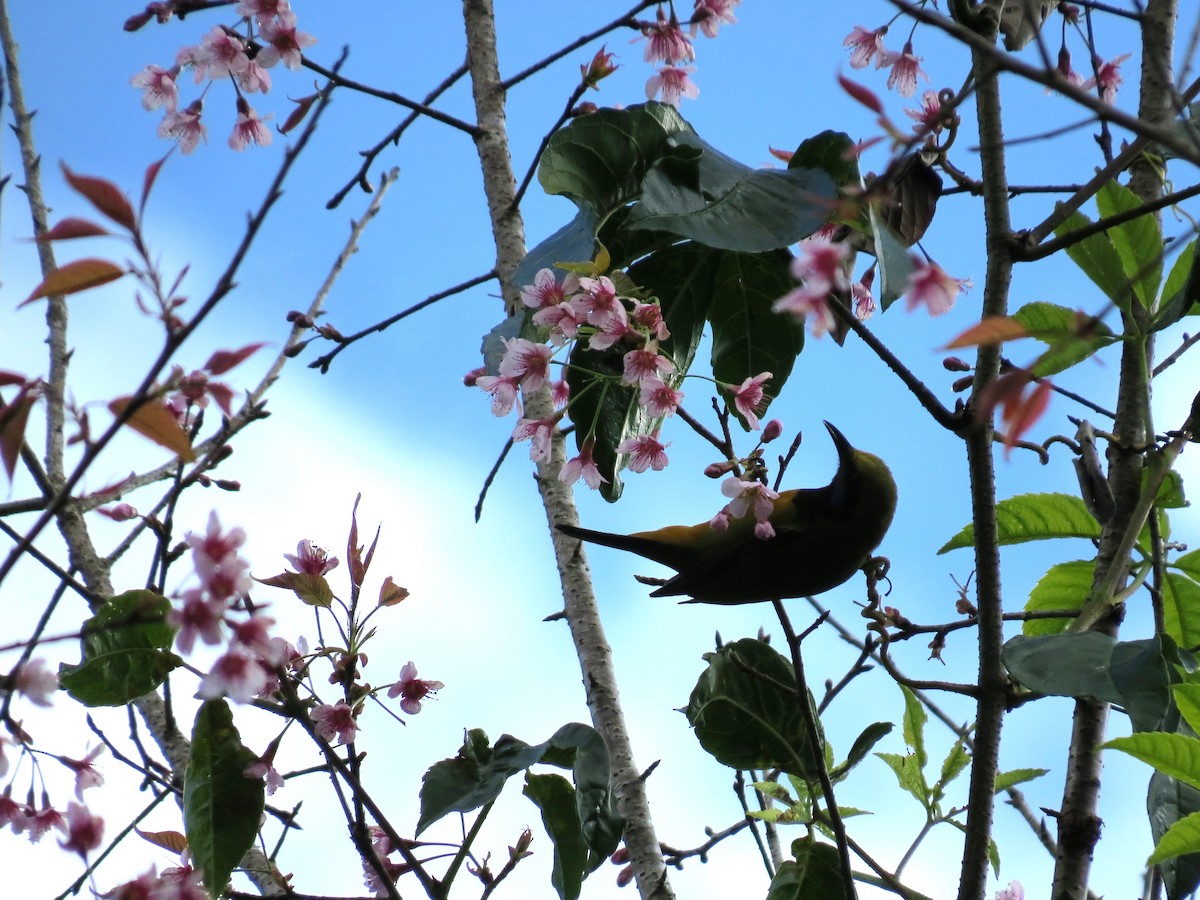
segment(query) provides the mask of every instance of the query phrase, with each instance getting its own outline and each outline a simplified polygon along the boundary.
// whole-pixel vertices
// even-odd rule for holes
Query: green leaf
[[[837,783],[846,777],[852,769],[858,765],[881,739],[892,731],[894,724],[887,722],[877,722],[867,726],[854,742],[845,761],[829,771],[831,782]]]
[[[1087,337],[1080,335],[1080,313],[1068,308],[1045,302],[1033,302],[1022,307],[1013,314],[1012,319],[1024,326],[1029,336],[1048,345],[1049,349],[1040,356],[1032,368],[1033,373],[1040,377],[1047,377],[1065,370],[1090,357],[1100,349],[1118,340],[1102,321],[1089,322]]]
[[[544,825],[554,848],[553,865],[551,883],[562,900],[577,900],[584,877],[602,861],[601,856],[589,868],[588,849],[584,840],[576,808],[574,788],[566,778],[555,774],[538,775],[526,772],[524,793],[539,807]]]
[[[954,742],[942,764],[940,777],[935,785],[932,793],[935,800],[940,801],[944,795],[946,787],[955,780],[970,763],[971,756],[964,744],[963,740],[959,739]]]
[[[1154,214],[1148,212],[1134,219],[1108,229],[1107,233],[1120,258],[1122,267],[1143,306],[1149,308],[1154,304],[1162,277],[1164,244],[1158,220]],[[1111,180],[1101,187],[1096,196],[1097,208],[1103,220],[1119,214],[1135,210],[1144,205],[1143,201],[1128,188]]]
[[[1147,807],[1149,814],[1152,837],[1156,845],[1155,856],[1161,850],[1163,837],[1178,823],[1188,817],[1194,817],[1200,813],[1200,791],[1160,772],[1155,771],[1150,780],[1147,797]],[[1167,895],[1170,900],[1180,900],[1191,895],[1200,884],[1200,855],[1184,851],[1183,855],[1157,861]]]
[[[576,426],[576,440],[579,447],[590,436],[595,438],[593,458],[599,473],[609,481],[601,485],[600,493],[609,503],[618,500],[623,492],[623,483],[619,473],[624,466],[624,458],[616,449],[624,440],[649,428],[650,420],[638,402],[638,391],[618,383],[622,372],[621,354],[589,349],[584,342],[576,342],[571,351],[566,376],[572,398],[571,417]]]
[[[1000,501],[996,511],[999,545],[1004,546],[1039,540],[1071,537],[1093,539],[1100,537],[1100,526],[1080,498],[1061,493],[1042,493],[1021,495]],[[969,524],[938,550],[939,555],[954,549],[974,546],[974,526]]]
[[[1073,632],[1035,637],[1016,636],[1005,644],[1002,653],[1003,663],[1015,679],[1026,688],[1039,693],[1075,697],[1087,696],[1119,704],[1124,700],[1109,674],[1109,665],[1115,644],[1115,638],[1094,632]]]
[[[737,769],[778,769],[808,779],[815,778],[815,763],[807,730],[797,703],[794,671],[789,661],[764,642],[745,637],[703,657],[709,663],[694,688],[685,711],[699,741],[706,751],[724,765]],[[810,694],[809,701],[815,714],[815,707]]]
[[[918,765],[923,770],[927,764],[928,758],[924,742],[924,727],[928,720],[928,715],[924,707],[911,690],[901,684],[901,688],[905,702],[905,712],[903,718],[903,738],[906,745],[915,753]]]
[[[1200,308],[1200,266],[1196,266],[1196,259],[1200,252],[1200,245],[1194,238],[1181,252],[1173,265],[1163,290],[1159,309],[1154,321],[1154,330],[1160,330],[1170,326],[1188,315],[1196,315]]]
[[[495,799],[510,776],[537,762],[542,756],[544,745],[533,747],[509,735],[502,735],[493,748],[483,730],[471,729],[456,757],[436,763],[424,774],[420,793],[421,811],[416,831],[417,837],[428,827],[449,812],[470,812]]]
[[[652,165],[672,149],[667,144],[668,135],[691,131],[691,127],[671,105],[659,103],[646,103],[621,110],[600,109],[589,115],[576,118],[552,136],[539,164],[538,177],[547,194],[567,196],[581,206],[588,204],[602,217],[640,196],[643,178]]]
[[[1200,734],[1200,684],[1187,683],[1172,685],[1173,697],[1180,715],[1193,732]]]
[[[894,773],[901,788],[908,792],[927,810],[931,808],[933,802],[932,793],[928,785],[923,771],[914,754],[903,755],[884,752],[877,752],[876,756],[887,764]]]
[[[1121,704],[1130,718],[1135,731],[1151,731],[1160,729],[1171,705],[1172,671],[1166,656],[1168,652],[1173,656],[1174,646],[1165,649],[1159,638],[1116,643],[1109,665],[1110,675],[1123,699]]]
[[[1122,267],[1121,261],[1113,242],[1105,232],[1100,232],[1070,245],[1065,249],[1068,255],[1105,295],[1124,311],[1128,311],[1131,305],[1132,289]],[[1092,224],[1090,219],[1075,211],[1056,230],[1056,236],[1061,238]]]
[[[60,684],[75,700],[88,707],[124,705],[156,689],[182,660],[170,651],[176,629],[166,623],[166,616],[172,607],[167,599],[151,591],[133,590],[113,597],[103,604],[81,627],[81,662],[77,665],[62,665],[59,674]]]
[[[788,164],[788,169],[814,169],[824,171],[838,188],[842,188],[849,184],[859,184],[860,178],[857,156],[853,151],[853,141],[845,132],[826,130],[801,142]]]
[[[880,299],[882,310],[886,311],[894,301],[900,298],[907,290],[908,282],[913,270],[913,260],[908,248],[901,239],[881,217],[873,204],[870,208],[870,219],[873,241],[877,256],[880,281]]]
[[[1025,606],[1026,612],[1067,609],[1081,609],[1088,599],[1094,578],[1095,560],[1078,560],[1057,564],[1051,567],[1034,587]],[[1066,630],[1071,621],[1068,617],[1048,619],[1030,619],[1023,622],[1022,633],[1027,636],[1035,636],[1060,633]]]
[[[1195,787],[1200,787],[1200,741],[1193,737],[1175,733],[1146,732],[1109,740],[1101,747],[1120,750],[1152,766],[1159,771]]]
[[[804,841],[795,841],[792,848],[797,860],[784,861],[772,879],[766,900],[848,900],[849,896],[843,883],[837,849],[829,844]]]
[[[1029,782],[1048,774],[1049,770],[1036,768],[1024,768],[1002,772],[997,775],[995,791],[998,794],[1020,784]]]
[[[792,316],[773,312],[772,303],[794,286],[788,267],[789,255],[783,252],[760,254],[722,253],[714,278],[710,316],[712,327],[712,369],[717,382],[739,386],[747,378],[766,372],[772,372],[772,378],[764,384],[764,409],[780,392],[787,381],[804,343],[804,324]]]
[[[643,179],[640,201],[631,212],[627,227],[672,232],[714,248],[758,253],[786,247],[817,231],[832,214],[836,188],[827,173],[816,169],[766,169],[747,166],[730,158],[692,132],[679,131],[667,138],[666,144],[674,153],[661,155]]]
[[[1163,585],[1163,600],[1165,627],[1167,634],[1181,647],[1194,647],[1200,644],[1200,584],[1180,572],[1168,570]],[[1183,557],[1174,564],[1177,568]]]
[[[206,889],[213,900],[222,894],[233,870],[254,843],[265,806],[265,782],[260,778],[247,777],[244,770],[256,760],[255,754],[242,745],[227,701],[205,701],[199,709],[193,729],[191,755],[184,777],[183,812],[188,848],[198,868],[202,870]]]
[[[687,243],[658,251],[631,266],[629,272],[630,278],[658,299],[670,337],[660,344],[660,351],[669,356],[675,364],[680,375],[689,371],[702,336],[715,289],[719,262],[724,255],[694,243]]]
[[[1193,580],[1200,581],[1200,550],[1195,550],[1176,558],[1173,562],[1168,563],[1168,567],[1175,569],[1187,575]]]

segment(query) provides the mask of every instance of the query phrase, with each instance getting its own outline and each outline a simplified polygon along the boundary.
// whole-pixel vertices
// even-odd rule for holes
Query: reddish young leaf
[[[277,127],[279,132],[286,135],[304,120],[314,102],[320,97],[320,93],[316,93],[305,97],[293,102],[297,104],[282,125]]]
[[[37,242],[46,242],[86,237],[110,235],[110,231],[88,220],[75,217],[68,217],[57,223],[52,229],[36,237]]]
[[[206,388],[207,393],[218,405],[226,416],[232,416],[232,407],[233,392],[226,384],[219,382],[209,382]]]
[[[25,376],[19,373],[4,370],[0,370],[0,387],[21,384],[25,384],[28,380]]]
[[[24,435],[30,411],[41,392],[27,385],[17,394],[12,403],[0,411],[0,459],[11,483],[15,470],[17,459],[24,441]]]
[[[142,838],[159,847],[177,853],[181,853],[187,849],[187,839],[182,833],[171,831],[149,832],[135,828],[135,832]]]
[[[68,263],[50,273],[19,306],[24,306],[38,299],[56,295],[66,295],[81,292],[114,281],[126,273],[124,269],[109,261],[95,258],[87,258]]]
[[[265,345],[265,342],[256,342],[235,351],[220,350],[213,353],[203,367],[212,375],[221,375],[235,367]]]
[[[398,604],[408,597],[410,593],[408,589],[395,584],[391,576],[387,576],[381,586],[378,603],[379,606],[388,607],[393,606]]]
[[[1029,336],[1027,329],[1013,318],[1002,316],[987,316],[960,334],[942,348],[946,350],[979,345],[996,344]]]
[[[865,87],[839,74],[838,79],[840,85],[852,98],[879,115],[883,115],[883,106],[877,95]]]
[[[790,162],[794,155],[794,151],[783,150],[768,146],[768,150],[771,155],[785,162],[785,163]]]
[[[172,150],[157,161],[148,166],[144,175],[142,195],[140,205],[140,209],[144,210],[147,200],[161,168],[173,150]]]
[[[113,221],[131,231],[135,229],[136,222],[132,207],[127,199],[117,186],[107,180],[75,174],[64,164],[60,165],[68,182],[73,188],[87,199],[101,212]]]
[[[137,407],[124,423],[131,428],[158,444],[177,454],[182,461],[191,462],[196,458],[188,435],[179,424],[173,412],[162,401],[150,400]],[[116,398],[107,405],[114,416],[121,416],[132,403],[132,397]]]

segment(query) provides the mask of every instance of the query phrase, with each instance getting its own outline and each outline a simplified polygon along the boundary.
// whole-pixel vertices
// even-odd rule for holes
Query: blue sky
[[[361,491],[360,528],[384,524],[374,578],[390,574],[413,593],[389,618],[370,648],[372,683],[390,682],[407,659],[448,686],[405,728],[378,712],[365,720],[362,741],[381,801],[399,823],[414,823],[419,778],[428,764],[456,752],[465,726],[541,742],[566,721],[588,718],[566,626],[541,622],[562,605],[546,528],[522,447],[511,455],[474,525],[475,498],[514,421],[493,419],[482,394],[461,387],[461,375],[478,364],[478,340],[503,314],[493,285],[450,299],[343,354],[326,376],[292,364],[269,402],[273,417],[245,434],[219,474],[243,482],[241,493],[193,492],[178,519],[199,530],[214,504],[225,523],[245,526],[255,575],[273,575],[299,539],[309,538],[342,556],[351,504]],[[789,487],[826,483],[835,455],[819,422],[832,420],[852,442],[887,459],[900,485],[900,507],[882,551],[892,559],[893,605],[922,623],[953,619],[954,584],[972,571],[967,551],[936,557],[935,550],[968,521],[967,476],[959,441],[926,421],[916,403],[860,341],[809,340],[787,390],[770,412],[807,437],[789,473]],[[132,7],[28,4],[12,12],[54,216],[88,213],[61,181],[58,161],[137,191],[145,167],[167,149],[127,81],[147,63],[167,64],[220,18],[203,14],[129,35],[119,29]],[[640,766],[663,760],[648,784],[661,840],[692,847],[739,816],[729,773],[704,756],[680,714],[717,631],[726,641],[776,628],[766,607],[683,607],[649,600],[631,576],[651,565],[597,548],[590,555]],[[747,0],[717,41],[698,40],[698,97],[680,110],[706,140],[747,165],[770,164],[769,146],[788,149],[828,127],[865,139],[879,133],[871,115],[842,94],[835,75],[851,74],[841,41],[855,23],[875,27],[891,16],[886,3],[867,2],[805,15],[785,0]],[[329,300],[329,321],[347,334],[492,266],[494,257],[474,148],[467,137],[427,121],[378,158],[377,167],[400,166],[400,178]],[[336,211],[324,204],[357,170],[359,155],[399,121],[396,107],[341,91],[240,275],[238,289],[197,334],[180,363],[198,367],[213,349],[284,339],[286,311],[306,306],[368,199],[355,190]],[[224,145],[235,104],[227,86],[214,84],[206,98],[209,144],[167,161],[150,204],[146,230],[169,271],[190,264],[185,293],[204,297],[279,162],[282,143],[236,155]],[[310,55],[327,65],[349,44],[347,76],[419,98],[462,60],[462,28],[457,4],[320,4],[297,1],[300,26],[320,38]],[[129,390],[159,346],[154,323],[141,317],[121,284],[71,301],[76,399],[94,404]],[[701,477],[708,451],[676,422],[666,472],[628,477],[625,498],[613,506],[580,488],[581,519],[590,527],[626,531],[708,519],[723,502],[717,484]],[[14,309],[39,279],[21,195],[10,185],[3,198],[0,271],[7,300],[0,336],[0,368],[42,374],[41,309]],[[284,805],[304,799],[307,825],[285,848],[284,867],[305,892],[353,893],[360,876],[320,780],[311,779],[276,798]],[[1141,802],[1148,770],[1110,754],[1095,886],[1112,894],[1136,890],[1135,860],[1151,849]],[[500,4],[501,67],[509,75],[625,10],[611,3],[567,13],[561,3]],[[1001,767],[1049,766],[1053,772],[1027,790],[1032,807],[1059,805],[1071,705],[1049,699],[1020,709],[1008,718]],[[942,319],[895,308],[870,324],[948,404],[954,402],[938,348],[975,320],[979,288]],[[877,813],[852,825],[893,866],[922,822],[915,802],[900,797],[884,764],[868,759],[838,799]],[[591,45],[511,91],[508,118],[519,178],[595,47]],[[924,246],[950,273],[983,283],[983,233],[978,201],[959,195],[944,198]],[[682,898],[766,891],[751,842],[735,839],[671,876]],[[1014,145],[1010,158],[1012,183],[1085,181],[1099,157],[1087,128],[1057,142]],[[512,785],[481,839],[502,857],[526,823],[535,826],[535,856],[518,869],[509,896],[548,896],[549,849],[533,808]],[[884,680],[867,678],[848,689],[827,727],[843,754],[864,725],[901,715],[901,692]],[[1095,311],[1101,301],[1088,281],[1066,262],[1048,261],[1016,272],[1013,306],[1039,299]],[[1049,861],[1015,814],[1001,804],[997,813],[1003,879],[1047,884]],[[1006,77],[1010,136],[1028,136],[1079,117],[1065,101]],[[1000,495],[1073,488],[1072,463],[1060,448],[1047,467],[1021,452],[999,465]],[[914,888],[945,897],[957,881],[958,836],[939,828],[908,869]],[[590,99],[603,105],[641,102],[650,68],[625,31],[606,39],[621,68]],[[1026,545],[1004,550],[1006,607],[1016,609],[1049,563],[1090,554]],[[972,679],[973,641],[961,631],[951,638],[944,669],[916,643],[897,652],[912,677]],[[923,28],[914,38],[933,88],[960,86],[965,54]],[[28,563],[1,599],[17,636],[26,633],[49,587]],[[1175,425],[1200,376],[1193,362],[1173,368],[1155,390],[1161,424]],[[132,435],[102,459],[87,484],[97,487],[163,455]],[[543,196],[535,183],[523,208],[530,247],[574,213],[567,200]],[[832,634],[820,633],[805,646],[813,683],[839,678],[854,654]],[[117,762],[105,759],[110,788],[90,794],[115,831],[138,804]],[[274,91],[254,104],[282,121],[292,98],[312,92],[312,76],[275,69]],[[1061,379],[1077,389],[1111,397],[1117,358],[1111,355]],[[18,876],[39,892],[48,871],[75,871],[44,841]],[[99,881],[102,889],[165,858],[132,844]],[[311,619],[281,596],[268,598],[284,635],[310,630]],[[1058,398],[1033,436],[1074,432],[1064,416],[1079,411]],[[883,96],[894,122],[912,102],[884,92],[882,72],[852,73]],[[861,632],[850,584],[821,598]],[[1103,57],[1135,49],[1128,32],[1104,28],[1099,35]],[[1034,195],[1013,204],[1020,225],[1039,222],[1050,202]],[[619,896],[608,866],[586,883],[584,897]],[[60,702],[56,716],[29,715],[40,740],[72,716]],[[469,119],[471,99],[464,81],[439,106]],[[246,386],[266,367],[265,350],[226,380]],[[1176,538],[1196,544],[1197,514],[1187,509],[1176,517]],[[79,729],[64,732],[58,752],[80,756],[90,735]],[[975,172],[968,101],[958,163]],[[931,724],[931,757],[941,759],[953,739]],[[133,561],[117,570],[118,583],[133,588],[145,573]],[[685,386],[693,413],[708,405],[703,381]],[[270,739],[269,724],[246,719],[247,743]],[[177,812],[164,806],[148,828],[178,828]],[[1135,53],[1120,103],[1134,108]],[[1132,611],[1126,634],[1145,636],[1144,618]],[[18,158],[7,130],[2,151],[11,171]],[[69,630],[78,605],[64,609],[56,631]],[[887,160],[879,147],[862,164],[880,170]],[[117,526],[97,525],[102,542],[120,539]],[[970,720],[970,708],[946,702],[956,721]],[[1018,344],[1010,353],[1020,363],[1037,352]],[[809,608],[795,600],[793,618],[804,624]],[[0,857],[25,846],[4,837]],[[907,32],[897,27],[887,42],[898,49]],[[898,733],[879,748],[903,752]],[[70,660],[70,645],[48,651]]]

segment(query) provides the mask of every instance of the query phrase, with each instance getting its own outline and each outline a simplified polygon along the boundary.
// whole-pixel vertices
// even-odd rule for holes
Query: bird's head
[[[853,515],[865,505],[870,506],[873,518],[878,520],[881,514],[885,514],[884,531],[890,523],[897,499],[897,491],[894,479],[888,467],[879,456],[854,448],[840,431],[826,420],[825,425],[837,449],[839,463],[837,471],[828,488],[830,508]]]

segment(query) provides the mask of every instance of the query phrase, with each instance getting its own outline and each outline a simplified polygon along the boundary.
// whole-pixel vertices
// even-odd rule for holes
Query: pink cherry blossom
[[[932,90],[925,90],[922,95],[920,108],[916,110],[905,108],[904,113],[918,124],[913,126],[913,131],[919,135],[936,134],[941,132],[943,128],[941,105],[938,93]]]
[[[232,634],[231,647],[243,649],[260,660],[266,666],[276,666],[287,662],[286,647],[273,641],[269,633],[270,627],[275,624],[275,620],[262,614],[261,610],[244,619],[230,623]]]
[[[876,58],[876,68],[880,68],[884,65],[883,61],[889,52],[884,46],[883,37],[888,31],[887,25],[875,30],[869,30],[860,25],[855,25],[853,31],[843,40],[843,45],[851,50],[850,63],[853,68],[865,68],[870,62],[872,58]]]
[[[1115,100],[1118,89],[1123,82],[1123,77],[1119,69],[1120,65],[1132,54],[1126,53],[1118,56],[1107,62],[1102,61],[1099,57],[1093,57],[1093,64],[1098,74],[1084,82],[1082,88],[1089,90],[1099,85],[1101,97],[1105,103],[1112,104]]]
[[[173,608],[167,615],[167,623],[177,629],[175,643],[180,652],[186,655],[192,652],[196,638],[200,637],[205,644],[216,645],[222,642],[222,621],[227,605],[224,599],[212,599],[204,590],[192,588],[184,592],[181,598],[183,603],[177,608]]]
[[[1073,69],[1070,52],[1065,45],[1060,48],[1057,67],[1059,73],[1071,84],[1078,87],[1082,87],[1085,83],[1083,77]],[[1046,90],[1047,94],[1052,89],[1048,87]]]
[[[639,405],[645,407],[648,414],[653,417],[672,416],[682,401],[684,394],[666,384],[655,374],[641,379],[639,386]]]
[[[226,696],[237,702],[249,703],[262,693],[269,681],[269,674],[262,664],[239,649],[235,649],[220,656],[208,674],[203,678],[196,695],[203,699],[216,699]]]
[[[24,828],[29,832],[29,838],[32,843],[38,843],[50,828],[55,828],[65,834],[67,830],[67,826],[62,814],[53,808],[50,804],[48,796],[43,791],[40,808],[31,808],[27,807]]]
[[[630,351],[624,355],[622,382],[631,385],[639,384],[647,378],[658,379],[675,371],[675,364],[668,358],[659,354],[655,346],[649,346]]]
[[[104,826],[103,819],[92,815],[85,805],[72,801],[68,804],[67,817],[67,838],[59,842],[63,848],[77,853],[85,860],[91,851],[99,847],[102,842]]]
[[[774,302],[773,308],[775,312],[789,313],[802,319],[807,323],[814,337],[820,338],[833,329],[836,324],[836,318],[829,304],[829,289],[818,281],[815,286],[808,284],[795,288]]]
[[[851,285],[851,297],[854,314],[859,321],[865,321],[873,316],[876,306],[868,281],[862,280]]]
[[[498,417],[507,416],[513,408],[519,393],[518,380],[513,377],[483,375],[477,378],[476,383],[479,388],[492,396],[491,412]]]
[[[697,27],[707,38],[714,38],[718,36],[719,27],[723,24],[736,24],[737,20],[732,13],[732,8],[740,4],[742,0],[695,0],[695,8],[691,17],[692,33],[694,37]]]
[[[563,466],[558,479],[565,484],[572,486],[581,476],[591,490],[597,490],[602,483],[608,483],[608,479],[600,473],[593,457],[595,441],[590,439],[584,443],[579,455],[567,461]]]
[[[272,82],[270,74],[258,61],[258,59],[250,60],[245,70],[237,76],[237,81],[242,90],[248,93],[260,92],[265,94],[271,90]]]
[[[551,388],[552,401],[556,408],[561,408],[566,406],[570,398],[570,385],[565,379],[561,379],[552,383]]]
[[[928,81],[928,75],[919,67],[923,58],[914,56],[912,42],[910,41],[905,44],[902,52],[896,53],[888,51],[886,57],[880,56],[884,66],[891,66],[891,72],[887,81],[887,88],[896,90],[899,95],[906,98],[912,96],[916,89],[918,76]]]
[[[625,308],[619,300],[615,300],[613,305],[606,311],[596,310],[588,314],[589,321],[597,330],[589,339],[589,348],[597,350],[607,350],[628,336],[640,340],[641,334],[635,329],[631,328]]]
[[[822,288],[827,292],[833,290],[849,290],[849,283],[846,271],[846,263],[849,257],[850,249],[845,243],[832,241],[821,231],[800,242],[800,255],[791,261],[790,268],[794,277],[812,286],[815,291]]]
[[[83,791],[90,787],[102,785],[104,781],[103,775],[96,770],[92,763],[106,748],[102,743],[88,753],[81,761],[67,757],[58,757],[59,761],[75,772],[75,797],[81,801]]]
[[[186,541],[193,549],[193,562],[203,587],[211,593],[214,598],[224,599],[245,594],[250,588],[249,565],[237,555],[236,550],[245,543],[245,531],[238,526],[223,534],[215,510],[210,513],[206,535],[186,534]]]
[[[290,5],[289,0],[243,0],[239,4],[236,11],[238,15],[255,18],[260,25],[279,15],[290,11]]]
[[[276,18],[260,23],[260,38],[265,45],[258,53],[257,60],[265,68],[269,68],[281,61],[288,70],[298,70],[302,64],[302,50],[316,43],[317,39],[310,35],[296,30],[297,19],[294,13],[285,10],[278,13]]]
[[[525,418],[520,419],[512,435],[512,440],[516,442],[527,440],[531,440],[530,459],[536,462],[544,461],[550,458],[551,446],[551,440],[554,427],[557,423],[557,417],[536,420]]]
[[[534,314],[533,319],[534,324],[551,329],[549,339],[555,346],[560,346],[576,336],[579,325],[586,323],[586,318],[572,302],[566,301],[540,309]]]
[[[664,444],[659,441],[659,434],[657,430],[651,433],[640,435],[622,441],[617,447],[618,453],[629,454],[628,467],[632,472],[641,473],[650,468],[656,471],[660,471],[670,462],[665,452],[670,443]]]
[[[778,493],[757,481],[740,479],[735,476],[731,476],[722,483],[721,490],[725,496],[731,498],[725,509],[732,518],[741,518],[752,509],[757,520],[762,521],[768,519],[774,509],[774,501],[779,497]]]
[[[59,688],[58,674],[48,669],[45,659],[38,658],[25,662],[19,666],[13,676],[13,686],[17,692],[38,706],[49,708],[52,704],[52,696]]]
[[[732,398],[736,409],[746,420],[751,429],[757,430],[761,425],[757,414],[762,410],[764,403],[764,395],[763,384],[772,377],[772,373],[764,372],[758,375],[745,379],[741,385],[734,390]]]
[[[579,291],[572,296],[570,301],[580,313],[580,318],[593,325],[599,326],[607,319],[615,315],[625,316],[624,307],[617,296],[615,285],[608,276],[600,276],[596,278],[583,277],[578,280]]]
[[[160,124],[157,131],[159,137],[177,140],[181,151],[185,155],[193,152],[202,140],[206,141],[207,129],[201,121],[202,101],[197,99],[184,110],[169,110]]]
[[[339,700],[335,705],[320,705],[311,711],[310,716],[314,723],[317,734],[329,742],[336,740],[344,745],[353,741],[359,729],[350,706],[343,700]]]
[[[236,122],[228,141],[229,146],[236,151],[240,151],[252,144],[265,147],[272,143],[272,134],[262,118],[258,114],[242,97],[238,97],[237,102],[238,113]],[[271,118],[270,113],[267,118]]]
[[[661,93],[662,101],[677,107],[683,97],[694,99],[699,95],[699,88],[689,77],[696,70],[694,66],[678,67],[663,66],[646,82],[646,99],[653,100]]]
[[[213,80],[219,80],[230,76],[236,77],[244,71],[249,63],[245,45],[242,41],[219,26],[214,26],[204,37],[198,50],[192,57],[195,68],[195,81],[198,83],[207,77]]]
[[[410,715],[417,715],[421,709],[421,703],[426,697],[435,693],[445,686],[442,682],[434,680],[423,680],[417,678],[417,668],[413,662],[409,661],[402,667],[398,681],[391,686],[388,691],[389,698],[401,697],[401,710]]]
[[[656,304],[635,302],[632,319],[636,325],[647,330],[652,338],[659,341],[663,341],[670,337],[670,333],[663,318],[661,308]]]
[[[647,39],[644,55],[645,62],[662,62],[669,65],[693,61],[696,55],[689,38],[681,29],[673,11],[669,20],[661,4],[657,10],[657,20],[655,24],[643,26],[642,33]]]
[[[523,287],[520,292],[522,302],[527,308],[540,309],[555,306],[566,301],[571,294],[578,288],[578,277],[573,273],[568,273],[563,282],[559,282],[553,270],[549,268],[543,268],[536,273],[534,283]]]
[[[906,292],[906,307],[910,312],[923,304],[931,316],[940,316],[951,309],[959,292],[971,288],[972,282],[968,279],[958,279],[948,275],[937,263],[929,261],[917,263],[909,277]]]
[[[552,350],[547,345],[533,342],[523,338],[517,338],[506,342],[506,352],[498,367],[501,376],[516,379],[524,389],[531,392],[540,389],[548,380]]]
[[[311,540],[306,539],[300,541],[297,545],[296,555],[284,554],[285,559],[289,562],[298,573],[307,574],[323,575],[331,571],[339,565],[338,557],[329,557],[324,549],[314,544]]]
[[[10,825],[14,834],[19,834],[26,828],[29,811],[29,807],[12,799],[11,794],[12,787],[11,782],[0,795],[0,829]]]
[[[1025,893],[1022,884],[1018,881],[1013,880],[1006,888],[999,891],[995,896],[994,900],[1024,900]]]
[[[169,111],[173,111],[177,108],[178,98],[178,89],[176,81],[179,71],[178,66],[167,70],[155,65],[147,65],[142,71],[131,78],[130,84],[142,90],[141,102],[144,109],[151,110],[164,107]]]

